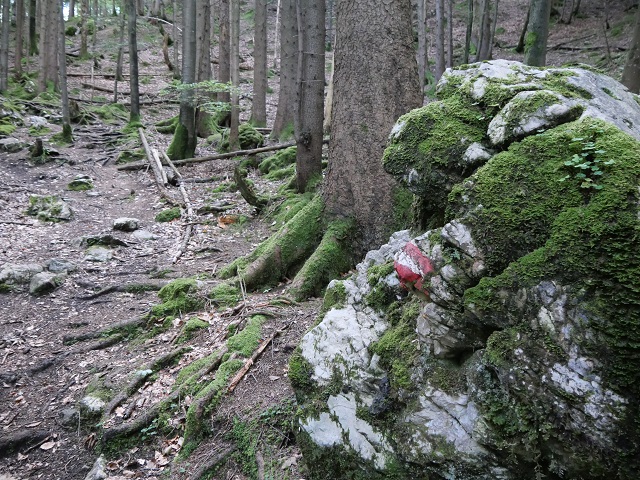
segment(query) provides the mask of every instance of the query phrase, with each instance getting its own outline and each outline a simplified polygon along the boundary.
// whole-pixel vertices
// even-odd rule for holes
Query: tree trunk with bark
[[[80,57],[84,59],[88,57],[88,20],[89,0],[81,0],[81,30],[80,53]]]
[[[36,0],[29,0],[29,13],[28,11],[29,19],[29,55],[39,55],[39,42],[37,30],[36,26],[37,22],[37,4]]]
[[[304,193],[310,181],[320,178],[322,173],[322,161],[323,127],[325,69],[325,3],[314,0],[298,0],[298,34],[299,42],[297,86],[295,117],[295,133],[297,149],[296,160],[296,180],[298,192]]]
[[[218,57],[219,61],[218,76],[218,82],[228,84],[231,80],[231,71],[230,62],[231,58],[230,21],[230,7],[229,0],[220,0],[219,9],[219,50]],[[229,91],[218,92],[218,101],[229,104],[231,100]],[[228,125],[229,113],[228,111],[218,116],[218,124],[223,125]]]
[[[174,58],[173,67],[174,65],[173,74],[173,78],[177,80],[181,77],[178,58],[179,56],[179,34],[177,24],[177,0],[173,0],[173,16],[172,20],[173,24],[173,50]]]
[[[231,95],[231,110],[229,136],[229,146],[230,150],[235,150],[239,149],[239,91],[239,70],[240,12],[239,0],[231,0],[230,3],[230,64],[231,82],[233,87]]]
[[[629,50],[622,77],[622,83],[631,91],[637,94],[640,93],[640,7],[639,5],[636,15],[633,37]]]
[[[447,35],[447,68],[453,67],[453,0],[446,0],[446,13]]]
[[[70,19],[75,18],[75,0],[69,0],[68,13],[68,18]]]
[[[254,23],[255,27],[254,42],[254,66],[253,89],[251,124],[260,128],[266,126],[266,101],[267,79],[267,0],[255,0],[254,12]]]
[[[127,0],[128,8],[128,19],[129,59],[130,81],[130,98],[131,102],[130,111],[130,123],[135,123],[140,121],[139,81],[137,44],[137,9],[136,0]]]
[[[39,55],[40,63],[38,83],[38,92],[44,92],[50,84],[57,90],[58,88],[58,71],[57,38],[58,22],[51,19],[57,19],[57,0],[44,0],[40,7],[40,24]]]
[[[59,80],[61,96],[62,118],[62,125],[61,140],[66,143],[71,143],[73,140],[73,134],[71,125],[70,110],[67,83],[66,58],[65,44],[66,40],[65,35],[65,25],[63,7],[62,1],[57,4],[58,31],[57,33],[58,43],[58,56]]]
[[[532,0],[531,4],[530,17],[527,32],[525,39],[525,52],[524,63],[533,66],[545,66],[546,62],[546,54],[551,6],[551,0]]]
[[[0,39],[0,94],[6,91],[8,87],[9,54],[9,42],[10,18],[10,0],[2,0],[2,21]]]
[[[196,83],[208,81],[212,79],[211,58],[211,7],[210,0],[197,0],[196,37]],[[196,113],[196,127],[197,135],[203,138],[207,137],[212,133],[211,128],[211,116],[205,109],[197,108]],[[205,101],[209,100],[209,95],[205,94]]]
[[[474,19],[474,0],[468,0],[467,23],[466,27],[465,42],[465,46],[462,64],[468,64],[469,60],[473,29]]]
[[[170,158],[174,160],[194,157],[197,139],[194,98],[194,88],[185,88],[181,91],[179,123],[176,129],[172,143],[167,152]],[[183,5],[183,37],[182,60],[182,84],[188,86],[195,83],[196,71],[196,0],[184,0]]]
[[[437,82],[444,72],[445,68],[445,0],[435,0],[436,20],[435,44],[436,48],[435,61],[435,76]]]
[[[280,26],[280,86],[277,110],[271,136],[283,139],[291,133],[294,120],[294,113],[298,49],[296,0],[281,0],[280,13],[281,17]]]
[[[353,241],[354,253],[358,256],[388,240],[389,234],[398,226],[394,224],[398,212],[394,210],[398,186],[392,177],[383,170],[381,159],[391,129],[398,117],[422,104],[411,32],[411,6],[409,0],[398,0],[386,3],[375,0],[365,0],[358,2],[338,2],[336,21],[337,38],[335,54],[334,89],[334,104],[332,110],[332,136],[329,147],[329,165],[326,175],[323,196],[329,218],[353,218],[357,224],[357,233]]]
[[[15,0],[16,16],[16,36],[14,69],[15,71],[15,78],[19,79],[22,75],[22,60],[24,53],[24,37],[25,15],[24,0]]]
[[[416,59],[417,57],[418,70],[421,92],[424,92],[426,81],[426,72],[428,67],[427,54],[427,0],[417,0],[417,33],[418,45]]]

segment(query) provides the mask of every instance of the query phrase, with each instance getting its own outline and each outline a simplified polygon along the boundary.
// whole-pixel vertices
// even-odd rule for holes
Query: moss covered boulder
[[[425,231],[396,233],[381,249],[369,253],[350,278],[332,285],[327,295],[339,299],[305,337],[289,368],[301,411],[301,444],[314,479],[347,478],[562,479],[635,478],[640,468],[640,256],[640,107],[637,97],[608,77],[583,69],[539,69],[497,60],[449,71],[438,86],[440,100],[401,117],[393,131],[384,160],[387,169],[416,194]]]

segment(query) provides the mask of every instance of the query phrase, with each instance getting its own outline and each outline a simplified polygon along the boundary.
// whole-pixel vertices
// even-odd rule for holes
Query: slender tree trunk
[[[92,32],[92,51],[95,51],[95,49],[97,41],[97,37],[98,25],[100,17],[99,12],[99,7],[98,0],[94,0],[94,6],[92,14],[92,16],[94,20],[94,24]]]
[[[323,119],[324,90],[325,76],[324,72],[325,62],[325,2],[313,0],[298,0],[298,34],[299,40],[297,97],[295,117],[295,130],[297,150],[296,161],[296,174],[297,188],[298,192],[304,192],[312,179],[321,177],[322,171]]]
[[[544,66],[546,63],[546,54],[551,6],[551,0],[532,0],[531,7],[530,19],[525,40],[525,52],[524,63],[528,65],[537,66]]]
[[[445,33],[444,4],[445,0],[436,0],[436,55],[435,59],[436,63],[436,68],[435,73],[436,81],[440,79],[445,69],[445,54],[444,50],[445,38]]]
[[[81,0],[81,31],[80,54],[80,58],[86,58],[88,55],[88,18],[89,0]]]
[[[38,91],[42,92],[46,90],[51,83],[56,91],[58,88],[58,68],[57,41],[58,37],[57,32],[58,28],[57,15],[57,0],[44,0],[41,6],[40,36],[39,55],[40,66],[39,70]]]
[[[280,47],[280,27],[279,29],[280,18],[281,0],[277,0],[276,16],[275,23],[275,33],[274,48],[273,69],[277,69],[278,67]]]
[[[350,218],[357,223],[358,233],[351,243],[356,256],[384,243],[394,228],[394,195],[398,187],[394,179],[383,170],[381,159],[391,129],[398,117],[422,104],[411,27],[411,6],[409,0],[395,0],[389,3],[377,0],[364,0],[356,2],[337,2],[336,35],[332,132],[329,148],[329,165],[324,183],[323,192],[328,218]]]
[[[518,45],[516,47],[515,51],[518,53],[524,53],[525,45],[525,40],[530,18],[531,10],[531,6],[529,5],[521,33],[519,39]]]
[[[15,78],[19,79],[22,75],[22,60],[24,53],[24,37],[25,15],[24,0],[15,0],[16,14],[16,33],[15,56]]]
[[[447,35],[448,39],[447,58],[447,67],[449,68],[453,67],[453,10],[453,0],[446,0],[447,16],[446,15],[447,25]]]
[[[630,46],[626,62],[622,76],[622,83],[631,91],[637,94],[640,93],[640,7],[637,9],[633,37]]]
[[[280,138],[286,131],[290,130],[294,120],[294,100],[295,96],[298,47],[296,5],[295,0],[281,0],[280,45],[281,45],[280,62],[280,86],[278,104],[271,136],[274,138]]]
[[[239,97],[238,93],[239,83],[239,38],[240,15],[239,0],[230,0],[230,37],[231,41],[230,48],[230,60],[231,80],[233,88],[231,96],[231,112],[229,136],[229,148],[236,151],[239,147],[238,141],[239,127]]]
[[[230,7],[229,0],[220,0],[219,19],[220,24],[219,31],[219,51],[218,55],[219,61],[218,81],[222,83],[228,83],[231,81],[230,64],[231,55],[230,38]],[[230,93],[227,91],[218,93],[218,102],[230,103]]]
[[[62,118],[62,140],[68,143],[73,141],[67,84],[66,58],[65,43],[65,25],[63,7],[63,2],[59,1],[57,6],[58,26],[58,32],[57,37],[59,42],[58,49],[58,60],[59,80],[61,96]]]
[[[75,17],[75,0],[69,0],[68,13],[68,19],[71,19]]]
[[[177,24],[177,0],[173,0],[173,16],[172,20],[173,24],[173,40],[174,38],[173,49],[174,59],[173,66],[174,64],[173,77],[175,79],[180,79],[181,75],[179,65],[179,34]]]
[[[491,39],[491,13],[490,15],[491,0],[484,0],[482,6],[482,10],[480,28],[478,49],[477,54],[476,61],[490,60],[492,50]]]
[[[266,127],[266,101],[267,79],[267,0],[255,0],[254,21],[255,28],[254,43],[254,74],[251,123],[256,126]],[[323,40],[323,54],[324,52],[324,38]]]
[[[8,87],[9,53],[9,33],[11,21],[10,20],[10,0],[2,0],[2,23],[0,39],[0,93],[5,92]]]
[[[29,55],[39,55],[39,41],[37,31],[37,4],[36,0],[29,0]]]
[[[468,64],[469,60],[471,41],[473,29],[474,9],[474,0],[468,0],[468,10],[466,31],[465,40],[465,46],[463,60],[463,64]]]
[[[211,60],[211,11],[210,0],[197,0],[196,37],[197,35],[196,48],[196,59],[197,63],[196,70],[196,83],[207,81],[212,79]],[[209,113],[202,109],[198,108],[196,112],[196,129],[199,136],[205,138],[211,134],[211,117]]]
[[[196,77],[196,42],[196,0],[185,0],[183,3],[183,42],[182,65],[182,83],[187,85],[195,83]],[[186,143],[182,158],[191,158],[194,156],[197,140],[195,118],[194,91],[191,88],[181,91],[180,114],[180,124],[186,131]]]
[[[420,83],[421,92],[424,92],[426,81],[427,59],[427,26],[426,22],[427,18],[427,0],[417,0],[417,35],[418,41],[417,56],[418,72]]]
[[[126,15],[124,11],[121,11],[120,16],[120,26],[119,43],[116,64],[114,102],[117,101],[117,83],[120,81],[124,81],[123,70],[123,62],[125,39],[124,37],[125,33],[125,27]]]
[[[131,102],[130,113],[130,123],[140,122],[139,86],[138,58],[137,47],[137,9],[136,0],[127,0],[128,4],[128,12],[129,62],[130,84],[130,98]]]

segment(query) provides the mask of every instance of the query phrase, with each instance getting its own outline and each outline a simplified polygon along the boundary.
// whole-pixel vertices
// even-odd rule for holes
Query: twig
[[[262,344],[245,363],[243,367],[239,370],[230,383],[227,390],[229,394],[235,389],[237,385],[247,373],[251,367],[260,356],[269,344],[281,333],[288,328],[289,324],[282,328],[284,329],[277,330],[266,340]]]
[[[168,191],[163,183],[162,176],[157,166],[152,152],[149,146],[143,130],[144,129],[140,128],[138,130],[140,138],[147,156],[148,163],[145,164],[145,168],[150,165],[153,171],[155,180],[161,196],[163,198],[173,205],[179,204],[169,195]]]
[[[35,226],[35,224],[31,223],[22,222],[14,221],[6,221],[0,220],[0,224],[9,224],[18,225],[31,226]]]
[[[559,43],[553,46],[548,48],[548,50],[554,50],[559,48],[565,45],[576,42],[588,39],[589,38],[593,37],[597,34],[593,33],[595,34],[590,34],[585,36],[574,39],[569,40],[562,42]]]
[[[157,167],[158,171],[160,174],[164,186],[168,185],[168,179],[166,173],[160,160],[158,152],[156,149],[152,149],[153,158]]]
[[[258,480],[264,480],[265,476],[265,463],[264,458],[261,452],[259,450],[255,452],[257,453],[256,454],[257,472]]]

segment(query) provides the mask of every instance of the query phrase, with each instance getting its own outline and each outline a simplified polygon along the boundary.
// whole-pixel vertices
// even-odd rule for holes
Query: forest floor
[[[301,479],[307,475],[295,441],[295,399],[287,378],[288,358],[304,333],[312,326],[320,306],[319,298],[298,304],[287,297],[286,282],[267,291],[251,292],[225,305],[208,301],[204,307],[175,316],[170,323],[147,325],[148,331],[127,336],[78,339],[84,334],[101,333],[124,322],[137,320],[159,302],[157,287],[175,278],[196,278],[209,290],[220,283],[216,271],[253,249],[279,226],[269,215],[255,212],[232,186],[236,158],[180,167],[185,189],[195,209],[211,204],[227,206],[224,212],[204,213],[168,222],[157,222],[154,217],[167,207],[149,171],[124,172],[117,169],[116,159],[121,152],[140,148],[139,136],[121,134],[128,114],[102,118],[94,108],[112,96],[91,87],[112,88],[117,37],[115,20],[108,19],[97,33],[96,62],[73,59],[68,68],[70,93],[92,120],[88,125],[74,125],[74,144],[56,147],[50,137],[60,131],[57,109],[32,102],[22,102],[24,121],[11,136],[30,146],[40,137],[46,148],[59,152],[49,163],[33,164],[26,148],[14,153],[0,153],[0,271],[9,264],[43,264],[54,258],[76,265],[56,291],[38,297],[18,288],[0,294],[0,443],[13,438],[18,446],[12,453],[0,452],[0,479],[85,479],[101,452],[100,434],[113,426],[136,420],[157,403],[169,398],[183,368],[223,348],[231,327],[239,330],[257,313],[265,319],[259,330],[258,345],[267,346],[232,392],[225,394],[204,420],[210,432],[187,458],[181,458],[186,412],[193,399],[189,395],[174,397],[166,416],[143,427],[135,443],[107,453],[104,470],[108,478],[199,478],[203,466],[219,460],[209,479]],[[606,12],[600,0],[582,0],[582,14],[570,25],[555,24],[550,35],[548,63],[552,65],[581,62],[591,64],[619,77],[631,33],[634,10],[628,10],[633,1],[609,1],[609,30],[603,30]],[[177,106],[159,92],[171,83],[171,75],[162,61],[159,28],[140,20],[139,47],[144,130],[151,147],[165,152],[172,136],[158,133],[153,124],[177,114]],[[98,425],[91,419],[74,416],[74,409],[89,392],[118,389],[133,373],[153,366],[152,373]],[[526,12],[527,0],[502,1],[493,57],[522,60],[514,51]],[[25,214],[31,195],[59,195],[72,207],[73,219],[63,222],[43,222]],[[242,119],[249,117],[252,73],[250,11],[243,16]],[[122,242],[110,248],[112,257],[103,263],[89,260],[82,238],[110,234]],[[148,236],[113,231],[114,219],[135,216]],[[260,192],[273,196],[282,182],[265,180],[257,171],[250,174]],[[277,75],[269,79],[268,111],[269,125],[273,121],[278,94]],[[78,175],[91,176],[94,188],[87,191],[71,191],[66,186]],[[456,11],[455,43],[462,46],[464,37],[462,2]],[[188,224],[194,229],[186,252],[174,263]],[[194,317],[204,322],[184,343],[185,325]],[[29,115],[45,116],[48,123],[42,127],[29,126]],[[216,153],[202,142],[196,153],[200,156]],[[119,102],[127,102],[128,85],[121,84]],[[212,382],[212,373],[205,373],[198,382]],[[171,187],[171,194],[178,198],[177,188]],[[272,32],[274,11],[269,10]]]

